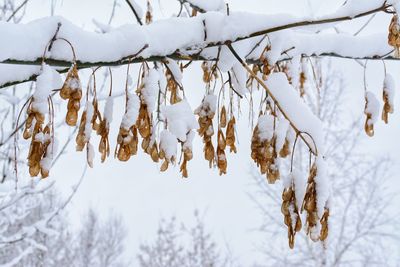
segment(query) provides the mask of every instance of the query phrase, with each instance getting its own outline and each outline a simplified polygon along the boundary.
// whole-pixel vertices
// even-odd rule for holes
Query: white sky
[[[84,210],[91,206],[102,212],[114,211],[122,215],[129,229],[128,247],[132,257],[136,255],[140,240],[147,240],[155,234],[160,217],[176,215],[179,220],[191,221],[194,208],[206,213],[206,223],[220,241],[228,243],[236,256],[245,264],[251,264],[258,256],[254,251],[254,243],[260,240],[260,236],[252,230],[258,227],[261,223],[257,208],[247,195],[255,192],[250,174],[250,131],[245,115],[239,124],[239,146],[237,155],[228,155],[228,175],[220,177],[217,170],[209,170],[208,164],[203,158],[201,141],[198,137],[195,144],[194,158],[188,165],[190,178],[186,180],[180,178],[179,166],[161,175],[158,170],[159,165],[153,164],[149,158],[141,153],[124,164],[110,158],[106,164],[95,163],[95,168],[89,171],[70,207],[72,218],[77,223]],[[249,0],[230,0],[231,11],[243,10],[261,13],[286,12],[302,15],[314,12],[329,12],[342,1],[301,0],[281,1]],[[93,30],[92,18],[107,23],[113,0],[67,0],[56,6],[56,15],[62,15],[76,24]],[[365,144],[367,150],[373,153],[389,153],[398,159],[400,146],[396,138],[400,133],[399,126],[400,116],[398,111],[391,119],[389,126],[378,125],[375,138]],[[351,99],[348,105],[350,112],[358,116],[363,109],[363,85],[361,84],[363,71],[356,63],[342,60],[333,65],[344,73]],[[70,153],[63,157],[51,172],[61,190],[68,188],[78,180],[85,162],[85,155],[73,152],[75,147],[71,146]],[[184,83],[189,100],[193,108],[200,103],[204,90],[198,65],[195,69],[185,72]],[[380,92],[383,73],[381,61],[368,64],[368,84],[371,91]],[[31,0],[25,22],[49,14],[48,0]],[[120,1],[122,5],[118,10],[113,25],[117,26],[126,23],[134,23],[131,13],[125,6],[124,1]],[[368,28],[366,32],[387,31],[388,17],[378,16],[377,20]],[[160,0],[166,14],[178,11],[178,5],[172,0]],[[400,63],[389,63],[389,71],[395,76],[399,86]],[[120,101],[114,105],[118,108],[114,116],[119,121],[124,103]],[[114,88],[123,88],[124,76],[116,74],[116,83]],[[358,27],[347,23],[340,26],[341,30],[354,32]],[[110,135],[113,152],[117,133],[115,129]],[[399,96],[395,106],[400,107]],[[395,183],[397,191],[400,183]]]

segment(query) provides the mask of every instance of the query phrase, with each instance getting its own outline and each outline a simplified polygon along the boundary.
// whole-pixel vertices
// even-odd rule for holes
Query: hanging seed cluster
[[[50,95],[53,89],[53,81],[54,75],[53,71],[49,66],[44,64],[40,75],[38,76],[35,91],[32,97],[28,100],[27,115],[23,134],[23,138],[26,140],[30,139],[31,141],[28,154],[28,162],[29,172],[32,177],[37,176],[40,174],[42,178],[48,177],[52,162],[54,146],[53,125],[52,117],[54,116],[54,113]]]
[[[136,125],[136,123],[139,113],[136,111],[140,109],[140,100],[137,95],[128,93],[126,101],[126,110],[121,123],[117,139],[117,145],[115,155],[119,160],[125,162],[129,160],[132,156],[137,154],[138,148],[138,131]]]
[[[204,150],[204,157],[209,163],[210,169],[214,165],[215,161],[215,151],[214,146],[212,142],[212,138],[214,134],[213,118],[214,118],[216,110],[216,106],[217,98],[215,95],[207,95],[203,100],[201,105],[195,110],[195,113],[198,117],[199,128],[198,132],[200,137],[202,137],[204,145],[203,152]]]
[[[278,162],[279,161],[278,156],[282,156],[285,157],[289,154],[288,149],[288,145],[283,147],[278,152],[276,144],[277,138],[276,129],[275,125],[277,120],[275,116],[271,114],[266,114],[260,116],[257,124],[253,131],[252,139],[251,144],[251,156],[254,161],[260,169],[261,174],[265,174],[268,181],[271,184],[275,183],[280,177]],[[290,141],[285,140],[285,144]]]
[[[329,209],[326,207],[323,216],[319,219],[317,207],[317,191],[316,187],[317,185],[315,179],[317,175],[318,171],[317,165],[314,163],[311,167],[307,184],[307,187],[303,203],[302,210],[306,212],[306,225],[307,233],[314,242],[319,241],[317,240],[325,241],[328,235],[328,223]]]
[[[60,95],[63,100],[68,100],[67,108],[66,121],[67,125],[72,126],[76,126],[78,118],[78,114],[80,107],[80,101],[82,97],[82,88],[78,73],[77,65],[73,64],[67,75],[66,79],[63,86],[60,91]]]
[[[299,208],[297,206],[297,202],[295,192],[294,184],[292,184],[289,188],[285,188],[282,194],[282,202],[281,211],[284,216],[284,222],[288,229],[288,233],[289,247],[293,249],[295,240],[296,233],[300,231],[302,227],[302,224],[299,212]]]

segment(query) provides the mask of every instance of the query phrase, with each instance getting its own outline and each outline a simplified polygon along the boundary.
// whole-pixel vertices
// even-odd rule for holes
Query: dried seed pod
[[[328,217],[329,219],[329,209],[327,208],[326,207],[323,215],[320,221],[321,225],[320,239],[321,241],[325,241],[327,239],[329,232]]]
[[[365,97],[365,106],[364,113],[366,116],[365,127],[365,131],[368,136],[372,137],[374,134],[374,125],[376,122],[378,117],[379,111],[379,103],[375,96],[372,92],[366,92]]]
[[[400,55],[400,49],[399,51],[400,45],[400,27],[397,14],[394,14],[392,18],[391,22],[389,26],[388,43],[391,46],[395,49],[395,57],[399,57]]]
[[[94,153],[93,147],[90,143],[91,133],[93,129],[93,124],[97,119],[97,115],[98,111],[96,101],[90,102],[92,101],[87,101],[84,111],[82,113],[77,135],[75,140],[76,142],[76,151],[82,151],[86,148],[86,153],[87,162],[90,167],[93,167],[93,163]]]
[[[261,115],[256,126],[253,131],[251,146],[251,156],[252,158],[260,169],[261,174],[266,174],[267,179],[269,183],[274,183],[278,180],[280,176],[277,159],[276,142],[276,137],[274,134],[274,122],[275,118],[271,115]]]
[[[203,61],[202,65],[201,66],[201,67],[203,71],[203,82],[207,84],[208,84],[212,81],[212,77],[213,77],[211,73],[211,70],[208,62],[207,61]]]
[[[33,128],[36,123],[35,115],[33,111],[32,111],[29,107],[27,111],[28,115],[28,116],[25,123],[25,126],[23,134],[23,138],[26,140],[32,137],[33,129]]]
[[[281,211],[284,216],[284,222],[288,229],[288,234],[289,246],[292,250],[294,246],[295,236],[297,231],[298,233],[301,229],[302,224],[296,199],[294,185],[292,184],[290,188],[285,188],[282,194],[282,198],[283,202],[282,201]]]
[[[290,143],[288,139],[289,138],[285,138],[285,140],[284,144],[282,148],[279,152],[279,156],[282,158],[286,158],[287,156],[291,154],[290,147]]]
[[[311,167],[308,179],[306,191],[302,207],[302,211],[305,210],[307,215],[306,220],[307,233],[314,242],[318,241],[320,237],[320,234],[317,229],[318,225],[317,201],[317,198],[315,178],[317,174],[317,167],[315,163]]]
[[[153,14],[153,9],[149,0],[147,2],[147,9],[145,19],[145,23],[148,24],[152,23],[153,17],[152,12]]]
[[[192,151],[188,148],[184,148],[183,151],[183,161],[180,167],[180,172],[182,172],[182,176],[185,178],[188,178],[187,164],[188,160],[189,162],[193,157]]]
[[[151,134],[151,127],[152,129],[151,119],[147,110],[147,105],[142,102],[141,101],[141,106],[140,106],[138,119],[136,125],[142,138],[147,139],[145,138],[149,138]]]
[[[188,178],[187,163],[188,161],[192,160],[193,156],[192,147],[192,143],[194,139],[195,133],[194,131],[190,131],[186,136],[186,140],[182,145],[183,161],[180,167],[180,173],[181,171],[182,175],[184,178]]]
[[[220,175],[228,173],[227,172],[227,162],[225,152],[226,151],[222,150],[218,145],[217,152],[217,166],[219,170],[219,173]]]
[[[83,151],[84,148],[87,142],[85,134],[85,128],[87,121],[87,111],[85,110],[82,114],[80,123],[77,136],[76,137],[76,150],[79,151]]]
[[[220,123],[219,127],[221,128],[225,128],[227,124],[227,118],[225,106],[223,106],[221,110],[220,116],[220,120],[219,123]]]
[[[382,119],[387,125],[388,121],[388,114],[392,114],[394,111],[394,99],[395,85],[393,77],[389,74],[387,74],[384,81],[383,92],[382,99],[383,97],[384,104],[382,114]]]
[[[172,105],[178,103],[182,101],[182,99],[179,95],[179,89],[180,89],[178,84],[174,77],[173,73],[167,67],[165,74],[167,81],[167,88],[170,93],[170,102]]]
[[[35,91],[33,95],[30,99],[27,111],[28,116],[25,125],[24,134],[24,138],[27,139],[31,138],[31,142],[28,157],[29,172],[31,176],[38,176],[41,172],[42,178],[46,178],[49,174],[49,170],[51,166],[53,150],[52,149],[53,146],[49,147],[51,140],[51,124],[43,127],[47,118],[50,122],[52,106],[49,99],[54,83],[54,78],[56,73],[49,65],[44,64],[42,67],[42,72],[37,78]]]
[[[75,126],[77,122],[78,118],[78,109],[72,108],[68,110],[66,116],[66,124],[70,126]]]
[[[160,169],[161,173],[167,170],[170,163],[175,164],[176,157],[177,151],[178,140],[177,140],[176,136],[175,136],[167,130],[163,130],[160,134],[159,153],[159,159],[164,160]]]
[[[166,159],[165,159],[160,168],[161,173],[162,172],[164,172],[168,169],[169,163],[170,162]]]
[[[78,114],[80,107],[80,101],[82,97],[82,88],[78,73],[77,65],[73,64],[68,73],[65,81],[60,91],[60,95],[62,99],[68,100],[66,120],[67,125],[71,126],[75,126],[77,122],[78,118]]]
[[[109,132],[109,125],[107,121],[104,118],[100,124],[99,129],[97,132],[97,134],[101,137],[98,149],[101,154],[101,162],[103,163],[108,156],[109,156],[110,150],[109,142],[108,138]]]
[[[207,95],[203,100],[200,106],[195,110],[195,114],[199,116],[198,120],[199,126],[198,133],[203,138],[204,148],[204,157],[209,163],[210,168],[212,167],[215,161],[215,152],[214,147],[212,143],[212,137],[214,134],[213,121],[212,121],[215,115],[217,98],[215,95]]]
[[[137,152],[138,139],[137,135],[137,131],[135,126],[132,126],[129,130],[126,129],[122,127],[120,127],[117,139],[116,157],[121,161],[128,161],[133,154],[134,156]]]
[[[218,148],[222,150],[225,150],[226,146],[226,141],[223,133],[221,129],[219,129],[218,132],[218,141],[217,139]]]
[[[110,146],[108,136],[109,136],[110,124],[112,120],[113,104],[113,100],[112,96],[109,96],[106,101],[105,107],[104,110],[104,115],[102,119],[98,128],[97,133],[100,137],[100,142],[98,148],[98,149],[101,154],[101,162],[103,163],[110,153]]]
[[[226,132],[226,143],[230,148],[230,152],[233,153],[231,152],[237,153],[237,150],[235,146],[235,140],[236,142],[235,133],[235,125],[236,123],[235,118],[236,117],[232,116],[228,123],[227,129]]]
[[[299,90],[300,88],[300,96],[303,97],[304,97],[305,93],[305,85],[307,78],[306,80],[306,76],[303,70],[300,74],[300,80],[299,78],[300,85]]]
[[[36,138],[36,134],[37,135],[41,133],[41,131],[37,131],[37,133],[33,135],[32,140],[30,147],[30,149],[28,155],[28,160],[29,172],[32,177],[35,177],[39,175],[41,169],[40,165],[40,161],[43,155],[43,145],[41,141]]]
[[[117,146],[115,150],[115,156],[121,161],[128,161],[132,155],[136,155],[138,146],[138,135],[137,130],[136,123],[138,119],[140,107],[141,105],[140,100],[138,96],[134,94],[127,93],[126,98],[126,108],[125,113],[122,119],[117,139]],[[157,146],[155,143],[156,153],[158,162],[158,153]],[[154,153],[151,153],[153,159],[153,156]]]

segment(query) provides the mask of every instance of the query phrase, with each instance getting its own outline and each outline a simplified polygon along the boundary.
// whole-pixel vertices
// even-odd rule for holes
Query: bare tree
[[[215,241],[211,233],[206,230],[204,223],[197,210],[195,213],[195,226],[189,227],[184,224],[179,225],[174,216],[169,220],[161,219],[155,240],[151,242],[147,241],[140,246],[140,251],[138,255],[140,266],[145,267],[179,267],[209,267],[234,266],[234,262],[229,253],[222,253],[221,249]]]
[[[73,249],[73,260],[74,266],[83,266],[81,267],[94,266],[104,267],[113,266],[127,266],[122,257],[122,256],[125,251],[124,246],[124,242],[127,233],[121,218],[113,215],[108,217],[106,220],[101,220],[97,212],[92,209],[89,209],[81,226],[79,231],[71,235],[75,236],[71,245]]]

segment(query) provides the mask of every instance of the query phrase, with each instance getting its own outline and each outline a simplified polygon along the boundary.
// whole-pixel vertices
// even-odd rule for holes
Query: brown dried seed
[[[221,110],[220,119],[220,125],[218,125],[222,128],[225,128],[227,124],[227,119],[225,106],[223,106]]]
[[[75,109],[70,109],[67,111],[66,120],[66,124],[70,126],[76,126],[76,125],[78,118],[78,111]]]
[[[237,151],[235,145],[235,129],[234,131],[236,121],[234,116],[229,120],[226,132],[226,142],[227,144],[230,148],[230,152],[232,152],[236,153]]]
[[[164,160],[164,161],[161,166],[160,170],[161,172],[165,172],[168,168],[169,164],[167,160]]]

